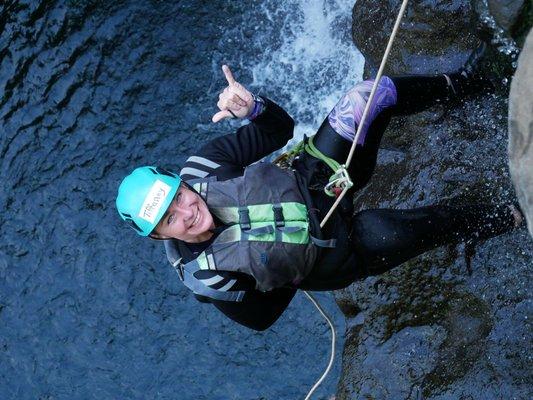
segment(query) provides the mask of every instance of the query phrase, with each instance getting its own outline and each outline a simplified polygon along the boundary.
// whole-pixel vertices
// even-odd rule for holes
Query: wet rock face
[[[342,376],[337,399],[526,399],[530,398],[528,356],[531,346],[528,304],[530,297],[528,268],[533,264],[533,244],[525,228],[478,244],[471,260],[472,273],[468,269],[463,245],[442,247],[410,261],[388,273],[359,282],[336,294],[337,301],[348,319]],[[481,94],[457,103],[441,103],[423,112],[393,120],[384,136],[376,170],[370,184],[355,196],[356,209],[379,208],[411,208],[443,202],[450,204],[498,203],[516,200],[507,165],[507,89],[499,78],[496,95]],[[387,69],[388,73],[410,73],[454,70],[460,66],[479,40],[470,26],[475,26],[476,16],[468,2],[429,1],[410,5]],[[382,3],[359,0],[354,9],[354,42],[368,60],[367,72],[377,67],[401,1]],[[491,60],[492,64],[511,63],[512,59],[505,57]],[[505,71],[505,65],[494,65]]]
[[[509,106],[509,155],[510,169],[515,187],[521,207],[525,213],[530,234],[533,238],[533,31],[531,31],[527,38],[522,52],[518,61],[518,67],[512,82]]]
[[[454,0],[452,1],[436,1],[412,2],[406,10],[390,56],[386,71],[392,74],[409,73],[434,73],[438,70],[449,70],[461,63],[466,59],[477,42],[473,20],[473,9],[470,0]],[[401,0],[394,0],[387,2],[376,2],[372,0],[358,0],[353,10],[352,34],[354,42],[365,57],[369,66],[377,69],[382,57],[401,4]]]
[[[503,28],[507,30],[511,30],[517,19],[521,11],[524,6],[525,2],[524,0],[488,0],[488,4],[490,12],[494,17],[497,23]]]

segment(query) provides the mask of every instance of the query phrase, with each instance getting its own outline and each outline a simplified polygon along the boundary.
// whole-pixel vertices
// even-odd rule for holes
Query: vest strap
[[[262,235],[267,234],[272,234],[274,231],[274,227],[273,229],[272,225],[266,225],[268,226],[260,227],[256,228],[247,230],[247,235],[254,236]]]
[[[284,233],[289,234],[295,233],[300,231],[304,230],[304,228],[300,226],[294,226],[290,227],[280,227],[276,229]]]
[[[328,248],[335,248],[336,246],[336,239],[328,239],[330,240],[319,239],[311,235],[310,234],[310,238],[313,243],[314,244],[319,247]]]

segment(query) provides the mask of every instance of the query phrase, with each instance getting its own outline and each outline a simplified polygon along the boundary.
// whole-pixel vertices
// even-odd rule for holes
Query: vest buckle
[[[249,211],[247,207],[240,207],[238,211],[239,215],[239,224],[242,230],[247,230],[251,229],[251,223],[249,213]]]
[[[176,271],[181,281],[184,281],[184,275],[182,259],[180,256],[180,258],[173,262],[172,265]]]
[[[275,224],[276,228],[280,228],[285,226],[285,223],[284,219],[282,206],[278,204],[274,204],[272,207],[274,215]]]

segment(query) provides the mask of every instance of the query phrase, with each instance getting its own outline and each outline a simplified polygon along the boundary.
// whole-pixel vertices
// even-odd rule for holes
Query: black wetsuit
[[[234,321],[255,330],[264,330],[276,321],[288,305],[298,288],[309,290],[332,290],[345,287],[355,280],[384,272],[428,250],[441,245],[477,238],[488,238],[512,229],[513,217],[508,207],[480,206],[448,206],[438,205],[409,210],[365,210],[354,215],[350,201],[345,201],[322,230],[324,238],[336,238],[336,248],[323,250],[310,274],[295,288],[281,288],[266,292],[256,291],[253,277],[241,273],[220,271],[215,273],[226,278],[218,284],[223,286],[231,279],[238,279],[232,290],[246,290],[247,294],[242,302],[211,301],[217,308]],[[294,122],[286,112],[270,100],[264,99],[266,103],[265,111],[249,124],[242,127],[235,134],[218,137],[207,144],[185,162],[181,175],[184,180],[215,175],[219,181],[229,179],[242,175],[245,167],[283,147],[293,135]],[[357,147],[349,172],[355,184],[354,190],[360,189],[368,182],[373,172],[382,135],[392,115],[413,112],[431,105],[433,101],[445,98],[448,94],[445,80],[433,77],[403,77],[393,79],[398,91],[398,100],[395,106],[382,111],[371,124],[364,145]],[[331,173],[326,164],[304,153],[293,167],[308,180],[314,205],[322,217],[327,213],[334,199],[324,194],[322,187]],[[315,136],[315,145],[324,153],[343,163],[351,144],[335,132],[326,119]],[[216,235],[210,241],[199,244],[180,244],[184,261],[189,261],[206,248]],[[418,87],[421,91],[419,104],[412,102]],[[199,271],[204,279],[214,271]],[[428,90],[433,96],[423,99]]]

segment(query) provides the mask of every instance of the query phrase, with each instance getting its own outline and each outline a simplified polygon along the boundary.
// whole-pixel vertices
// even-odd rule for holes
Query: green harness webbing
[[[334,159],[327,156],[322,153],[319,149],[315,147],[312,136],[305,144],[304,148],[307,153],[316,158],[322,161],[328,165],[333,171],[337,171],[342,165]]]
[[[324,188],[326,194],[332,197],[336,197],[339,193],[338,188],[343,187],[351,188],[353,185],[345,166],[334,159],[327,156],[320,151],[314,144],[312,136],[307,140],[303,140],[281,157],[284,160],[289,159],[294,156],[303,151],[307,152],[310,155],[324,162],[333,171],[333,175],[329,179],[329,181]]]

